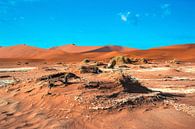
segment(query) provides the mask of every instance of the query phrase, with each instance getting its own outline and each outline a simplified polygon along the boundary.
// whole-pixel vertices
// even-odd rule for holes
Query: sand
[[[0,56],[4,54],[6,58],[0,60],[0,85],[3,84],[0,88],[0,129],[18,128],[33,129],[88,129],[147,129],[194,129],[195,125],[195,76],[194,71],[195,65],[192,50],[194,50],[194,45],[176,46],[144,51],[138,50],[128,52],[119,50],[117,51],[99,51],[102,47],[93,49],[89,47],[85,48],[79,53],[71,53],[64,50],[58,50],[58,48],[54,48],[50,50],[41,49],[23,46],[10,47],[14,49],[9,54],[3,53],[6,48],[0,48]],[[143,64],[125,64],[127,67],[121,68],[107,69],[106,67],[111,57],[120,55],[125,55],[139,58],[144,57],[150,58],[150,63]],[[66,73],[72,72],[81,78],[78,79],[70,78],[67,84],[62,83],[58,77],[50,79],[51,77],[44,80],[39,79],[44,76],[53,75],[61,72]],[[104,64],[97,67],[104,72],[98,74],[92,73],[81,73],[79,68],[83,65],[94,65],[96,61]],[[123,78],[124,84],[122,84],[121,81],[122,74],[133,77],[131,82]],[[174,57],[183,61],[179,64],[170,62]],[[86,64],[80,61],[88,57],[92,61]],[[123,90],[128,86],[132,86],[135,92]],[[181,50],[186,50],[185,56],[181,56]],[[72,45],[64,48],[67,49],[77,47]],[[24,57],[21,51],[28,51]],[[167,53],[167,55],[160,56],[163,53]],[[139,83],[141,87],[135,88]],[[88,52],[92,50],[94,52]],[[14,58],[14,52],[16,55]]]
[[[101,92],[101,90],[95,89],[83,89],[82,85],[90,80],[95,81],[114,81],[118,74],[119,69],[107,71],[103,73],[95,75],[93,74],[80,74],[78,68],[81,63],[55,64],[44,64],[40,62],[35,62],[37,68],[26,72],[22,71],[12,71],[0,73],[2,75],[8,75],[13,76],[21,81],[13,85],[7,85],[6,87],[0,88],[0,128],[8,129],[9,128],[50,128],[75,129],[79,128],[96,129],[102,128],[107,129],[133,128],[138,129],[147,129],[166,128],[171,129],[175,128],[180,129],[193,129],[195,125],[194,108],[195,103],[194,102],[195,97],[187,97],[190,96],[195,96],[194,89],[194,80],[180,80],[181,78],[188,77],[195,78],[195,74],[183,71],[180,72],[174,71],[175,67],[174,65],[166,69],[162,69],[164,64],[155,64],[157,68],[162,70],[140,72],[142,67],[130,64],[128,65],[132,69],[124,69],[124,73],[131,75],[140,80],[142,84],[152,89],[173,94],[182,94],[183,97],[177,97],[173,99],[151,103],[142,104],[132,108],[127,105],[120,107],[120,106],[115,109],[97,108],[90,104],[94,95],[110,93],[120,90],[118,88],[107,91]],[[47,87],[47,83],[41,82],[37,82],[36,79],[44,75],[47,75],[53,73],[64,72],[73,72],[80,76],[82,80],[73,80],[71,85],[64,86],[60,86],[50,89]],[[178,69],[183,68],[194,67],[195,64],[189,64],[179,64]],[[163,80],[165,76],[177,77],[178,80]],[[55,69],[58,71],[45,71],[45,67],[50,67]],[[123,98],[116,100],[118,102],[127,101]],[[146,64],[143,66],[152,68],[152,64]],[[9,68],[16,65],[9,62]],[[18,66],[17,69],[23,69],[24,67]]]

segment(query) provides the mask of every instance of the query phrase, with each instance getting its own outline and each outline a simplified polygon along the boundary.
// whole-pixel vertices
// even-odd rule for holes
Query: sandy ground
[[[128,68],[112,69],[107,69],[100,66],[100,68],[104,73],[99,74],[93,74],[89,73],[85,74],[79,72],[79,67],[82,63],[63,63],[61,64],[53,62],[48,63],[42,62],[35,62],[27,64],[23,64],[17,65],[16,62],[0,63],[0,110],[0,129],[18,129],[22,128],[29,129],[91,129],[155,129],[194,129],[195,125],[195,64],[193,63],[172,64],[162,63],[158,63],[135,65],[128,65]],[[106,89],[87,89],[83,88],[84,84],[90,81],[115,82],[120,72],[121,71],[126,75],[130,75],[136,78],[143,85],[152,90],[170,94],[175,96],[172,98],[159,101],[148,101],[148,103],[141,103],[132,106],[130,103],[124,103],[116,108],[114,108],[103,110],[100,109],[92,110],[94,99],[92,99],[94,96],[115,93],[116,91],[120,91],[120,87],[113,88],[115,83]],[[46,82],[36,81],[42,76],[60,72],[72,72],[82,78],[81,80],[73,80],[73,83],[66,86],[62,85],[49,89]],[[104,100],[97,104],[103,105],[107,102],[118,102],[119,100],[102,99]],[[131,93],[127,96],[142,96],[144,93]],[[127,94],[121,93],[120,100]],[[151,94],[144,94],[144,96],[151,96]],[[99,101],[97,97],[95,101]],[[5,80],[11,80],[6,82]]]

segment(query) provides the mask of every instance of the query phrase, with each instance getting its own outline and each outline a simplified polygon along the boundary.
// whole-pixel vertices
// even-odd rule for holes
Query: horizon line
[[[141,50],[146,50],[158,48],[172,46],[177,46],[182,45],[180,46],[185,45],[195,45],[195,43],[177,43],[169,45],[161,45],[163,46],[156,45],[156,47],[151,47],[144,49],[143,48],[141,49],[142,48],[132,47],[121,45],[116,45],[118,44],[114,45],[115,44],[111,45],[107,44],[109,45],[79,45],[75,43],[71,43],[65,44],[67,43],[60,45],[58,45],[50,47],[40,47],[36,45],[30,45],[27,43],[18,43],[17,45],[17,43],[14,45],[6,45],[8,46],[4,45],[0,45],[0,48],[7,47],[17,46],[24,45],[26,46],[39,48],[44,49],[48,49],[64,46],[73,45],[79,47],[104,47],[115,46],[129,48]]]

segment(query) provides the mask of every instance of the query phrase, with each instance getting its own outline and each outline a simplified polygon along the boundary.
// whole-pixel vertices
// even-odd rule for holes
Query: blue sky
[[[144,49],[175,44],[191,43],[195,43],[195,0],[0,0],[0,46],[8,46],[18,44],[27,44],[33,46],[42,47],[46,48],[61,45],[74,43],[78,45],[118,45]]]

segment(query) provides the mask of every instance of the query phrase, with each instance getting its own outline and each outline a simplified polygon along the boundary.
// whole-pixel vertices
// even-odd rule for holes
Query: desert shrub
[[[147,64],[148,62],[149,61],[145,58],[143,58],[139,59],[140,64],[141,63],[143,63]]]
[[[112,58],[108,64],[107,68],[114,68],[116,64],[116,60],[113,59]]]
[[[169,61],[169,63],[176,64],[180,64],[181,62],[176,59],[172,59],[174,60]]]
[[[145,93],[152,92],[151,90],[146,87],[141,85],[141,84],[137,79],[130,77],[132,76],[127,76],[123,75],[122,76],[119,80],[119,81],[122,85],[124,89],[125,92],[134,93]]]
[[[15,63],[18,65],[19,65],[23,64],[20,62]]]
[[[62,62],[57,62],[56,64],[60,65],[64,64]]]
[[[68,73],[61,72],[59,73],[51,74],[43,76],[37,79],[38,83],[40,81],[44,81],[48,82],[48,87],[50,88],[54,87],[58,85],[58,82],[61,82],[61,84],[66,84],[64,85],[70,84],[69,79],[80,79],[80,77],[73,73],[68,72]]]
[[[89,63],[91,61],[89,59],[85,59],[81,62],[85,63]]]
[[[95,66],[103,66],[106,65],[102,62],[95,62]]]
[[[108,64],[107,68],[108,67],[109,68],[113,68],[117,65],[129,64],[132,63],[131,59],[127,57],[123,56],[117,56],[113,58],[112,58]]]
[[[98,74],[103,72],[96,66],[81,66],[80,69],[80,73],[93,73]]]
[[[122,56],[118,56],[113,58],[115,59],[117,63],[126,64],[131,63],[131,61],[128,57]]]

